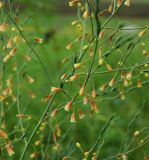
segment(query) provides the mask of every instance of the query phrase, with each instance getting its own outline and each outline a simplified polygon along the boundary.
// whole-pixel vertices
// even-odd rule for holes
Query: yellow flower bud
[[[80,76],[76,74],[69,78],[70,80],[71,81],[77,80],[76,79]]]
[[[90,14],[88,10],[84,10],[86,11],[83,13],[83,18],[86,19],[90,16]]]
[[[80,96],[84,95],[84,91],[85,87],[83,85],[80,89],[79,94]]]
[[[134,137],[136,137],[140,135],[140,131],[135,131],[134,133]]]
[[[81,63],[76,63],[75,65],[74,63],[74,68],[77,69],[80,67]]]
[[[77,148],[81,148],[80,142],[79,144],[77,141],[76,146]]]
[[[95,99],[96,97],[96,93],[95,88],[92,92],[92,98]]]
[[[72,106],[72,101],[68,102],[64,108],[65,111],[70,111],[70,110]]]
[[[144,30],[140,32],[138,36],[141,37],[145,34],[146,30]]]
[[[109,86],[112,87],[115,85],[115,79],[114,78],[109,82]]]
[[[131,0],[126,0],[124,4],[129,7],[131,2],[129,1]]]
[[[78,1],[79,0],[73,0],[69,2],[69,6],[72,7],[77,5]]]
[[[122,3],[122,0],[117,0],[117,7],[120,7]]]
[[[103,64],[103,59],[101,58],[98,60],[98,64],[101,65]]]
[[[51,90],[51,92],[56,93],[63,91],[62,90],[62,88],[52,87]]]
[[[67,50],[69,50],[73,47],[73,43],[69,43],[66,47]]]

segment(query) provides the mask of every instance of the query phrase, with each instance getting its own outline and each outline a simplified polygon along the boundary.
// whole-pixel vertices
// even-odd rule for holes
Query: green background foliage
[[[67,153],[73,152],[72,156],[76,159],[81,159],[81,152],[74,146],[77,141],[81,143],[83,148],[87,151],[94,143],[102,127],[113,112],[116,113],[117,117],[110,129],[110,133],[106,135],[109,141],[106,141],[100,153],[100,157],[107,157],[117,153],[121,141],[125,136],[128,124],[129,124],[136,112],[141,107],[143,100],[146,100],[147,102],[144,108],[136,122],[129,136],[133,136],[134,131],[139,130],[144,127],[148,126],[148,100],[149,94],[148,85],[139,89],[135,90],[126,95],[126,100],[122,101],[118,99],[111,100],[100,103],[100,113],[91,117],[87,116],[82,120],[74,124],[69,123],[69,118],[64,111],[57,117],[57,120],[60,124],[62,132],[65,136],[64,141],[60,141],[62,149],[68,148]],[[20,5],[19,14],[21,22],[28,20],[23,24],[24,34],[32,44],[35,37],[42,37],[44,40],[46,33],[52,33],[47,42],[43,40],[43,44],[36,46],[36,50],[50,73],[55,85],[58,84],[59,78],[63,71],[71,66],[72,62],[72,51],[67,51],[65,47],[68,43],[74,40],[78,33],[70,24],[73,20],[76,20],[76,16],[72,14],[65,14],[61,13],[57,14],[57,7],[58,3],[63,3],[67,6],[67,2],[50,1],[46,0],[42,1],[26,0],[17,1]],[[25,69],[22,70],[20,74],[20,80],[25,86],[20,90],[21,98],[21,110],[27,106],[27,110],[26,114],[32,115],[33,119],[28,122],[24,121],[26,128],[29,124],[29,130],[27,134],[31,133],[45,107],[41,100],[41,99],[49,93],[51,87],[49,81],[45,75],[38,61],[24,42],[18,46],[17,49],[18,54],[17,61],[18,68],[20,68],[24,62],[22,57],[26,52],[30,53],[33,59],[31,62],[27,63]],[[118,23],[124,23],[134,26],[143,26],[148,23],[148,18],[137,17],[132,19],[130,18],[121,18],[117,16],[110,22],[109,26],[116,27]],[[7,132],[13,132],[14,126],[19,122],[15,115],[17,114],[16,104],[8,104],[11,105],[11,111],[6,114]],[[143,159],[144,153],[149,155],[148,146],[145,146],[138,152],[129,155],[129,159],[134,160],[138,160]],[[142,51],[140,46],[138,45],[135,50],[135,56],[132,56],[128,64],[130,65],[138,61],[139,58]],[[16,153],[11,159],[18,159],[21,153],[17,152],[20,148],[23,149],[22,144],[22,140],[13,146]],[[32,85],[26,83],[23,77],[25,71],[35,79],[35,83]],[[27,88],[36,93],[37,99],[33,100],[29,100]],[[96,87],[99,87],[105,80],[109,80],[108,75],[104,80],[101,76],[95,83]],[[10,75],[12,71],[10,66],[6,66],[5,73],[6,77]],[[148,44],[148,38],[149,34],[148,33],[140,40],[144,43]],[[112,56],[110,60],[112,66],[114,66],[116,57]],[[136,35],[139,31],[137,30],[132,32],[125,32],[128,34]],[[61,62],[66,56],[70,60],[64,64]],[[34,147],[30,146],[28,152],[28,154],[34,151]],[[57,160],[60,153],[55,154],[52,158]],[[49,145],[48,152],[55,152],[50,148],[54,147]],[[9,37],[9,33],[5,34],[6,35],[1,34],[1,37]],[[57,101],[61,102],[64,97],[60,97]],[[102,17],[101,22],[105,21],[106,17]],[[49,122],[54,125],[56,122],[52,120]],[[149,45],[146,45],[146,50],[149,50]],[[142,3],[148,3],[148,1],[143,0]],[[1,50],[4,44],[0,43]],[[52,138],[50,130],[48,135]],[[103,46],[108,50],[108,45]],[[14,8],[18,4],[14,2]],[[107,30],[107,34],[111,33]],[[21,136],[18,132],[17,136]],[[17,77],[14,81],[17,82]],[[41,10],[45,8],[45,11]],[[15,87],[14,90],[18,90]],[[140,3],[139,0],[136,2]],[[123,49],[124,51],[125,45]]]

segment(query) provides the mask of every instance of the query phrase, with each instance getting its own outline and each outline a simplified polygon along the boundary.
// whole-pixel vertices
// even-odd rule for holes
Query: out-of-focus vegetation
[[[102,148],[99,153],[99,157],[102,159],[117,154],[120,148],[122,141],[125,137],[130,124],[134,120],[132,128],[127,139],[128,144],[135,132],[145,128],[148,134],[148,99],[149,95],[148,90],[149,84],[133,91],[126,95],[126,99],[122,101],[120,98],[113,99],[105,101],[99,103],[100,112],[91,116],[87,111],[90,107],[86,106],[85,111],[87,115],[84,119],[78,120],[75,124],[70,123],[70,113],[67,114],[63,111],[59,114],[56,119],[50,119],[44,128],[44,123],[42,124],[27,151],[27,156],[31,155],[31,153],[37,153],[36,159],[56,159],[54,160],[62,159],[62,157],[67,156],[73,159],[81,159],[82,155],[80,150],[75,145],[76,142],[80,142],[84,151],[88,151],[95,142],[98,136],[101,132],[103,126],[107,121],[112,113],[116,113],[117,117],[109,129],[105,139],[104,139]],[[27,45],[23,42],[16,42],[17,55],[14,59],[10,61],[8,66],[2,63],[3,54],[0,54],[1,74],[1,85],[8,79],[14,78],[13,90],[21,100],[13,103],[10,97],[3,104],[1,101],[1,112],[6,111],[4,120],[2,114],[1,123],[1,129],[5,124],[4,128],[9,135],[9,139],[14,139],[22,136],[22,128],[27,129],[25,137],[26,139],[31,134],[34,128],[45,108],[45,104],[42,102],[44,97],[49,94],[51,86],[49,80],[45,75],[41,66],[38,60]],[[65,2],[53,1],[41,1],[19,0],[18,2],[20,6],[17,12],[20,19],[20,27],[32,46],[34,47],[49,72],[54,85],[58,85],[59,79],[63,72],[72,66],[73,52],[72,50],[68,51],[66,49],[67,44],[74,40],[78,34],[78,30],[70,25],[72,21],[76,20],[76,15],[66,15],[54,13],[56,4]],[[141,27],[146,25],[149,19],[137,18],[121,18],[117,17],[111,21],[108,26],[114,28],[121,23],[129,24],[129,27]],[[132,154],[128,155],[128,159],[135,160],[139,160],[149,156],[148,145],[142,147],[139,151],[135,150]],[[13,26],[15,25],[11,24],[7,33],[1,33],[1,41],[0,48],[2,50],[6,42],[5,40],[15,36],[21,37],[20,33],[16,30],[11,36]],[[15,154],[11,157],[7,157],[7,159],[19,159],[24,146],[24,141],[21,140],[14,144],[13,147]],[[131,56],[128,64],[131,65],[138,62],[142,53],[142,48],[141,43],[135,48],[134,55]],[[23,113],[26,115],[31,115],[31,117],[23,119],[23,127],[15,130],[21,123],[20,119],[16,116],[18,112]],[[149,52],[148,38],[149,34],[148,31],[141,40],[144,45],[146,51]],[[98,89],[103,82],[109,80],[108,76],[103,79],[101,75],[98,80],[97,78],[94,84]],[[134,142],[133,147],[137,146],[145,134],[143,131],[143,134],[138,136]],[[136,29],[132,31],[123,31],[124,34],[133,35],[137,34],[141,31]],[[110,65],[114,66],[117,62],[118,57],[114,56],[110,58]],[[33,40],[39,37],[43,39],[43,44],[35,44]],[[58,102],[63,102],[63,95],[53,104],[52,109],[57,107]],[[27,75],[30,76],[34,79],[34,83],[28,82]],[[15,62],[17,65],[17,74],[12,71]],[[26,62],[24,55],[28,55],[32,60]],[[104,47],[107,51],[111,46],[105,43]],[[104,22],[108,17],[102,17],[100,22]],[[39,141],[42,140],[37,146],[33,146],[35,142]],[[111,31],[107,29],[106,35],[110,35]],[[63,61],[66,57],[68,59],[64,64]],[[1,13],[1,20],[4,16],[4,13]],[[7,16],[6,20],[10,23],[10,20]],[[89,88],[93,87],[91,81]],[[147,3],[149,2],[147,0],[141,1]],[[1,139],[0,144],[5,143]],[[45,11],[39,8],[46,8]],[[145,107],[141,110],[142,104]],[[17,5],[15,1],[13,5]],[[138,111],[138,114],[135,118],[135,116]],[[125,47],[121,50],[124,51]],[[101,98],[106,98],[106,96]]]

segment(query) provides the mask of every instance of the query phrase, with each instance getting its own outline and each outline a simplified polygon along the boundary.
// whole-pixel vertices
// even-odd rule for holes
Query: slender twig
[[[87,2],[89,10],[90,16],[90,20],[92,32],[92,38],[94,35],[94,29],[92,17],[92,12],[91,7],[89,1],[90,0],[87,0]]]
[[[130,31],[129,30],[131,31],[136,30],[148,29],[149,27],[148,26],[140,27],[130,27],[129,29],[129,25],[126,29],[126,27],[120,28],[118,29],[120,30],[124,31],[122,30],[126,31]],[[103,29],[115,30],[115,28],[113,27],[106,27]]]
[[[52,83],[52,81],[48,71],[45,66],[43,62],[38,54],[35,50],[30,44],[28,40],[23,33],[18,25],[14,20],[10,14],[8,14],[8,16],[13,23],[15,25],[19,32],[22,37],[26,43],[27,45],[32,51],[39,61],[46,75],[50,81],[51,85]]]
[[[145,142],[131,149],[130,150],[123,153],[121,154],[127,155],[134,152],[135,151],[139,149],[149,143],[149,139],[148,138]],[[118,155],[113,155],[115,156],[111,156],[107,158],[103,158],[102,160],[108,160],[113,159],[118,157]]]
[[[106,21],[102,26],[101,29],[103,30],[110,21],[116,14],[120,9],[123,5],[125,1],[126,0],[123,0],[120,6],[115,9],[115,10]]]
[[[51,100],[47,106],[40,119],[34,129],[31,135],[30,136],[28,141],[24,148],[24,149],[21,156],[20,160],[23,160],[25,157],[26,152],[32,140],[40,125],[48,112],[55,98],[56,94],[54,94]]]
[[[91,149],[90,152],[93,152],[98,145],[100,141],[103,137],[105,133],[109,127],[111,123],[115,117],[115,113],[114,115],[112,115],[108,121],[102,129],[100,134],[95,143]]]

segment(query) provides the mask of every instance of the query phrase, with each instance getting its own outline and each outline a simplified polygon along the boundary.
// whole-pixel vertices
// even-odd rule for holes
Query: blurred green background
[[[37,1],[39,0],[13,0],[13,6],[14,10],[20,17],[22,22],[27,19],[23,26],[25,36],[26,35],[30,41],[35,37],[42,37],[44,40],[46,33],[50,34],[48,40],[41,45],[37,46],[36,49],[44,62],[50,73],[55,85],[57,85],[59,77],[71,64],[70,60],[65,66],[62,63],[62,58],[69,57],[71,61],[72,52],[66,50],[65,46],[70,42],[74,40],[78,33],[71,26],[72,21],[76,20],[76,16],[75,9],[70,9],[66,0],[61,1],[49,0]],[[62,118],[65,113],[59,116],[58,119],[60,122],[61,129],[64,134],[68,131],[65,142],[62,142],[63,147],[68,147],[69,142],[73,142],[72,146],[66,150],[66,154],[70,152],[74,149],[73,155],[74,159],[81,159],[81,155],[80,151],[76,150],[74,146],[75,142],[79,141],[85,150],[88,150],[91,145],[92,147],[103,126],[112,112],[117,114],[117,118],[112,126],[110,130],[110,134],[108,134],[109,142],[106,141],[105,144],[100,153],[101,157],[107,157],[117,153],[121,141],[125,136],[128,125],[137,111],[141,106],[144,99],[147,103],[140,116],[137,120],[130,134],[130,138],[133,134],[133,132],[149,125],[148,120],[148,114],[149,110],[148,105],[148,96],[149,98],[148,86],[132,92],[127,95],[125,102],[118,99],[100,103],[100,113],[94,116],[94,118],[87,117],[83,120],[73,124],[68,123],[69,117]],[[28,63],[22,73],[27,72],[35,78],[35,83],[31,85],[26,84],[25,88],[21,90],[21,96],[22,100],[21,109],[23,111],[23,106],[27,106],[26,114],[32,114],[35,119],[29,123],[29,135],[44,109],[44,104],[38,99],[42,99],[44,95],[48,94],[50,90],[49,80],[45,77],[41,67],[38,63],[38,60],[32,55],[34,57],[32,61]],[[110,23],[109,26],[115,27],[119,23],[125,22],[131,26],[139,27],[140,26],[145,26],[149,21],[149,14],[146,10],[149,5],[149,0],[138,0],[132,1],[135,6],[127,10],[123,9]],[[149,155],[148,145],[142,148],[141,151],[130,154],[129,160],[138,160],[143,159],[144,154]],[[9,128],[13,129],[17,122],[17,118],[15,116],[11,119],[12,114],[17,113],[15,106],[11,111],[6,114],[7,116],[6,120]],[[18,49],[19,55],[17,60],[18,62],[18,66],[21,67],[23,62],[22,55],[25,53],[30,51],[26,45],[22,44]],[[27,88],[36,93],[37,99],[26,102],[26,97],[28,100]],[[141,42],[148,44],[148,38],[149,34],[146,34]],[[17,145],[14,146],[15,150],[22,148],[22,142],[19,142],[21,146]],[[135,50],[137,53],[142,52],[139,45]],[[18,159],[21,153],[18,153],[11,158]],[[6,68],[7,73],[11,74],[10,67]],[[104,22],[107,17],[102,17],[100,21]],[[31,146],[29,152],[35,151]],[[137,8],[141,6],[143,7],[137,12]],[[97,82],[96,86],[100,86],[101,82]],[[149,45],[146,45],[146,50],[149,50]],[[138,33],[137,29],[131,34]],[[20,82],[25,83],[23,77]],[[103,7],[107,5],[105,1],[102,1],[105,3]],[[135,56],[134,61],[138,58]],[[27,122],[24,122],[26,127]],[[56,123],[52,121],[51,123]],[[54,157],[52,158],[59,159]],[[50,148],[49,153],[50,155]]]

